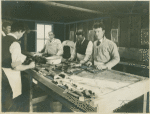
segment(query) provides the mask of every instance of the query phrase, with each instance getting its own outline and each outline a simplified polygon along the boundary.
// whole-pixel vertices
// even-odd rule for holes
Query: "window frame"
[[[44,23],[36,22],[35,24],[36,32],[37,30],[35,37],[36,35],[35,42],[35,50],[37,53],[37,40],[40,39],[38,40],[43,40],[42,38],[37,38],[37,31],[38,33],[37,29],[37,25],[40,24],[44,25],[44,45],[45,45],[45,38],[46,40],[45,35],[45,25],[51,25],[52,27],[52,32],[54,32],[54,27],[52,26],[55,26],[51,23]]]

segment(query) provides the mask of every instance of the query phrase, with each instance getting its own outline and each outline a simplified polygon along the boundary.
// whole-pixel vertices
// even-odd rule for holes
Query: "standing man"
[[[55,36],[51,30],[49,33],[48,31],[49,38],[46,43],[44,47],[41,51],[43,53],[44,51],[44,54],[53,55],[61,56],[63,54],[63,50],[61,42],[59,39],[54,38]]]
[[[26,70],[27,69],[34,68],[36,63],[32,62],[28,65],[22,65],[26,58],[27,57],[22,54],[21,53],[21,48],[19,42],[18,44],[18,40],[22,37],[26,30],[26,26],[27,27],[23,22],[16,22],[12,24],[11,29],[11,33],[7,34],[2,40],[2,106],[3,106],[2,110],[5,111],[10,111],[12,106],[13,106],[14,99],[17,99],[18,96],[22,94],[21,78],[20,71]]]
[[[87,63],[90,59],[92,54],[93,47],[93,43],[85,38],[83,30],[79,29],[81,30],[79,30],[76,32],[77,42],[75,43],[75,47],[74,54],[72,54],[70,59],[68,59],[72,61],[74,58],[78,58],[77,59],[80,63],[81,64]]]
[[[118,63],[119,63],[120,59],[120,58],[116,44],[112,41],[106,38],[105,35],[105,27],[103,23],[96,23],[93,25],[93,29],[95,33],[95,35],[97,39],[94,43],[94,65],[96,65],[98,69],[110,69]]]
[[[2,27],[2,37],[6,36],[7,34],[11,32],[11,24],[8,22],[3,22]]]

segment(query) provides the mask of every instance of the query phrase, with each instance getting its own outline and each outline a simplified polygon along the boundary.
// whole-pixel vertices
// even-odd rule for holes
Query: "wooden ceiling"
[[[25,19],[29,20],[46,21],[51,21],[55,22],[66,23],[78,21],[91,19],[98,18],[107,17],[112,16],[133,14],[138,15],[136,14],[143,15],[148,15],[149,13],[149,1],[2,1],[1,6],[2,4],[2,18],[6,18]]]

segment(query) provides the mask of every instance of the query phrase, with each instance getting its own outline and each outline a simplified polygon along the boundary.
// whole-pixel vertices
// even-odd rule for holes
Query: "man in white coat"
[[[61,42],[59,39],[56,39],[54,34],[51,30],[50,32],[48,32],[49,37],[44,47],[41,51],[42,53],[47,54],[53,56],[51,55],[55,56],[53,55],[57,56],[61,56],[63,54],[63,50]]]

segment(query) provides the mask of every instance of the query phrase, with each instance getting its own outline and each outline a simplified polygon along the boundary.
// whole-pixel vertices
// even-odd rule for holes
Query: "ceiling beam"
[[[58,3],[46,1],[39,1],[39,2],[44,4],[47,5],[53,6],[66,8],[70,9],[77,10],[85,12],[93,13],[98,14],[103,14],[103,12],[101,12],[97,11],[84,8],[72,6],[71,5],[67,5]]]
[[[110,18],[109,16],[107,17],[103,17],[91,19],[83,20],[77,21],[66,23],[65,24],[65,25],[70,24],[78,23],[91,21],[103,19]]]

